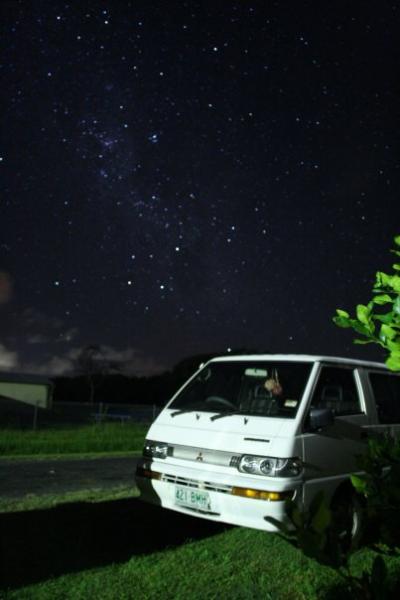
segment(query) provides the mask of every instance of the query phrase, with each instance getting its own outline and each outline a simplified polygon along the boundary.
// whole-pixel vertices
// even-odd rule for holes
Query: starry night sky
[[[173,366],[180,358],[203,352],[225,352],[229,347],[271,352],[318,353],[383,359],[375,349],[353,346],[351,333],[336,328],[330,321],[337,307],[352,310],[356,303],[368,301],[376,270],[390,270],[392,238],[400,232],[400,162],[399,149],[400,97],[400,5],[396,2],[238,1],[43,1],[2,1],[0,8],[1,37],[0,242],[0,365],[3,369],[52,374],[67,372],[82,346],[100,344],[106,357],[124,362],[127,372],[148,374]]]

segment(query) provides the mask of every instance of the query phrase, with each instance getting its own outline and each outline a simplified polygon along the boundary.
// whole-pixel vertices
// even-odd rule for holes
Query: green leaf
[[[286,525],[285,523],[280,521],[275,518],[265,516],[265,520],[273,525],[280,531],[285,535],[289,535],[290,531]]]
[[[390,325],[383,324],[380,329],[379,337],[384,343],[388,340],[393,340],[396,336],[396,331],[389,326]]]
[[[326,543],[326,536],[323,534],[317,534],[307,529],[298,533],[297,539],[298,545],[303,552],[308,556],[314,559],[323,564],[326,564],[326,556],[324,550]]]
[[[350,325],[356,332],[369,338],[371,334],[367,327],[358,321],[356,320],[352,320],[350,324]]]
[[[394,241],[396,245],[400,246],[400,235],[396,236],[395,235]]]
[[[336,309],[336,312],[339,317],[349,318],[350,317],[349,313],[345,311],[340,309]]]
[[[379,288],[388,286],[388,281],[390,280],[390,276],[386,274],[383,272],[377,272],[376,275],[376,280],[375,287]]]
[[[385,363],[390,370],[395,371],[400,371],[400,357],[399,357],[392,355],[385,361]]]
[[[338,326],[342,328],[347,328],[351,327],[351,323],[350,323],[348,318],[342,317],[333,317],[333,322]]]
[[[373,303],[379,305],[387,304],[392,302],[392,298],[387,294],[381,294],[379,295],[374,297],[373,299]]]
[[[396,293],[400,293],[400,276],[396,275],[395,275],[390,278],[390,286]]]
[[[331,512],[324,501],[322,501],[318,508],[318,509],[311,522],[311,526],[314,531],[321,534],[327,529],[330,524],[331,520]]]
[[[364,340],[360,339],[355,339],[354,338],[353,343],[359,345],[363,345],[370,344],[375,342],[375,340],[371,339]]]
[[[395,314],[400,315],[400,294],[396,299],[393,305],[393,311]]]
[[[360,304],[356,306],[356,310],[357,318],[363,325],[369,326],[370,321],[369,316],[370,318],[370,310],[367,306]]]
[[[387,340],[386,342],[386,346],[392,355],[397,355],[400,351],[400,339],[396,340]]]
[[[387,578],[387,568],[385,563],[382,557],[378,555],[374,560],[372,567],[371,576],[371,581],[375,594],[380,594],[374,596],[377,598],[381,597],[382,598],[386,597],[385,593],[381,595],[382,590],[385,586]]]
[[[397,271],[400,271],[400,264],[398,263],[396,263],[392,265],[392,268]],[[398,253],[399,254],[400,256],[400,253]]]
[[[356,475],[351,475],[350,477],[352,485],[355,488],[357,492],[364,495],[367,487],[367,483],[363,478]]]
[[[383,315],[375,315],[373,316],[374,320],[376,320],[386,324],[388,324],[392,322],[394,316],[392,311],[389,312]]]

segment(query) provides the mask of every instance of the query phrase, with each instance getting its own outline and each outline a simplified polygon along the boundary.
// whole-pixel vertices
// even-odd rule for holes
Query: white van
[[[268,516],[285,521],[285,499],[292,498],[305,509],[318,490],[324,490],[332,505],[345,506],[349,512],[349,535],[356,536],[360,525],[359,506],[348,476],[357,471],[356,456],[365,450],[367,437],[383,430],[399,436],[400,428],[400,376],[389,371],[384,364],[331,357],[300,355],[250,355],[221,357],[210,360],[182,387],[166,406],[149,429],[142,457],[138,464],[136,478],[142,499],[184,513],[218,521],[270,531],[277,530],[264,518]]]

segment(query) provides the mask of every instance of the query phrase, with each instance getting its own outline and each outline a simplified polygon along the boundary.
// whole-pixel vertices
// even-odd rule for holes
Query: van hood
[[[288,438],[294,437],[296,428],[295,419],[282,419],[270,417],[266,417],[239,415],[227,415],[211,420],[215,413],[196,411],[170,415],[177,412],[166,408],[157,418],[148,431],[147,439],[177,445],[189,446],[194,448],[267,455],[279,455],[281,451],[286,451]]]

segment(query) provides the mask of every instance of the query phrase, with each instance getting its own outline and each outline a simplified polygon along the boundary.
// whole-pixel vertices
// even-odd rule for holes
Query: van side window
[[[354,373],[352,369],[339,368],[333,367],[323,367],[320,374],[318,383],[312,398],[311,406],[317,408],[330,408],[336,416],[356,414],[363,412],[361,408],[359,397],[354,378]]]
[[[375,399],[379,423],[389,424],[400,423],[400,378],[399,376],[374,373],[369,373],[369,377]]]

